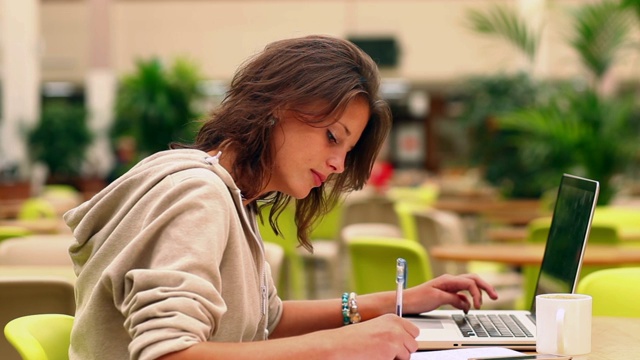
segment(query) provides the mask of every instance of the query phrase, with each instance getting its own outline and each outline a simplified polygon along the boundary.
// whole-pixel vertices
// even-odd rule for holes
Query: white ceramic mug
[[[536,324],[537,336],[536,351],[540,353],[560,355],[582,355],[591,352],[591,334],[592,300],[591,296],[580,294],[546,294],[536,296]]]

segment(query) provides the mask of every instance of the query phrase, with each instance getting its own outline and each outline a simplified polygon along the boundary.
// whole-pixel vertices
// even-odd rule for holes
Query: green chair
[[[622,268],[615,268],[605,269],[593,272],[581,279],[578,284],[577,292],[583,294],[591,295],[593,297],[592,312],[594,316],[631,317],[640,318],[640,302],[636,299],[640,299],[640,287],[636,286],[640,283],[640,267],[624,267]]]
[[[286,207],[278,219],[278,224],[281,234],[277,235],[270,226],[268,218],[271,206],[266,206],[260,209],[263,221],[258,220],[258,225],[260,234],[264,242],[270,242],[280,245],[284,251],[284,259],[282,268],[280,274],[280,281],[278,285],[280,295],[285,299],[306,299],[305,286],[305,273],[304,264],[298,248],[299,244],[297,238],[297,229],[294,220],[294,211],[292,206]]]
[[[42,198],[33,197],[28,199],[23,202],[18,213],[17,218],[21,220],[53,219],[57,217],[56,211],[53,205],[48,201]]]
[[[6,338],[9,342],[18,352],[22,356],[23,360],[56,360],[69,359],[70,335],[74,319],[73,316],[62,314],[37,314],[23,316],[10,321],[4,328],[4,333]]]
[[[636,208],[631,208],[608,206],[597,206],[594,213],[593,223],[596,224],[603,223],[614,224],[623,227],[640,228],[640,211]]]
[[[403,236],[407,239],[418,242],[420,241],[417,222],[414,216],[415,213],[429,211],[432,206],[411,201],[401,200],[394,201],[393,207],[398,219],[400,229],[402,230]]]
[[[6,239],[22,237],[27,236],[32,234],[32,231],[26,228],[18,226],[8,225],[0,225],[0,242]]]
[[[343,279],[343,272],[340,254],[340,232],[342,228],[343,212],[344,211],[343,202],[339,202],[329,213],[322,217],[310,233],[310,239],[314,249],[313,253],[309,253],[305,248],[298,248],[299,253],[303,260],[305,267],[305,272],[308,278],[308,288],[309,298],[315,299],[320,298],[328,298],[340,296]]]
[[[430,206],[436,202],[439,196],[440,190],[438,186],[434,184],[426,184],[418,186],[392,186],[387,191],[387,196],[394,201],[404,201],[413,202],[421,205]]]
[[[351,274],[353,290],[359,294],[364,294],[382,291],[394,290],[396,288],[395,277],[396,262],[397,258],[404,258],[408,263],[407,287],[418,285],[432,278],[431,268],[426,250],[417,242],[405,239],[370,236],[363,236],[349,239],[346,244],[350,258]]]
[[[606,223],[592,223],[589,234],[588,244],[594,243],[597,244],[610,244],[619,243],[620,239],[617,226]],[[523,297],[518,308],[525,309],[530,309],[532,304],[533,295],[535,292],[535,287],[541,266],[524,266],[522,270],[524,281]],[[526,241],[532,243],[546,243],[550,229],[551,217],[542,217],[529,222],[527,232],[528,232]],[[593,272],[604,269],[600,266],[582,266],[580,277],[582,278]]]

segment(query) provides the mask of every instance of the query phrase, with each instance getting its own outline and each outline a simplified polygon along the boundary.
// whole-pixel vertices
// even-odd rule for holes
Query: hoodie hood
[[[200,168],[213,171],[228,187],[238,211],[244,213],[241,194],[231,176],[217,161],[217,157],[211,157],[208,153],[198,150],[180,149],[159,152],[144,159],[135,166],[89,200],[77,207],[66,212],[63,217],[67,225],[71,228],[76,242],[70,248],[71,257],[83,247],[94,234],[111,232],[114,226],[122,220],[129,213],[131,209],[146,193],[167,176],[184,170]],[[74,258],[77,274],[87,259]],[[94,249],[88,253],[94,252],[98,249]]]

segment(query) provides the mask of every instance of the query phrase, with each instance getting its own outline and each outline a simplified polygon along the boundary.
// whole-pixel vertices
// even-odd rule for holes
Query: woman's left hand
[[[433,310],[443,305],[449,305],[462,310],[466,313],[471,309],[470,294],[474,308],[479,309],[482,304],[482,293],[485,292],[491,299],[496,300],[498,296],[495,290],[492,286],[475,274],[451,275],[445,274],[419,285],[405,290],[403,296],[403,309],[405,313],[414,314]]]

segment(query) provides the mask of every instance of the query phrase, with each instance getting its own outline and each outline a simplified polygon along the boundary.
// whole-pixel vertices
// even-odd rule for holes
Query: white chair
[[[346,197],[343,206],[343,227],[353,224],[368,223],[386,223],[398,226],[399,223],[397,215],[394,209],[394,201],[387,197],[379,194],[372,193],[362,190],[363,191],[353,192]]]
[[[387,223],[378,223],[372,222],[370,223],[356,223],[345,226],[341,231],[340,237],[342,242],[346,242],[350,239],[360,236],[376,236],[396,238],[402,238],[402,233],[400,228],[395,225]]]
[[[522,297],[523,287],[523,278],[521,274],[515,271],[505,268],[503,264],[498,264],[487,262],[446,262],[430,257],[431,264],[434,277],[444,274],[458,274],[471,272],[477,274],[490,284],[496,287],[500,298],[496,301],[485,301],[484,308],[507,308],[515,306],[516,301]],[[456,213],[434,209],[427,209],[419,211],[415,211],[413,215],[416,224],[418,241],[426,248],[428,255],[431,247],[436,245],[457,244],[469,243],[463,221]]]

